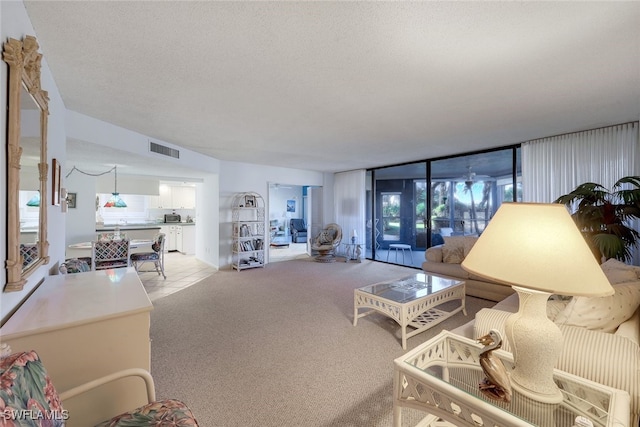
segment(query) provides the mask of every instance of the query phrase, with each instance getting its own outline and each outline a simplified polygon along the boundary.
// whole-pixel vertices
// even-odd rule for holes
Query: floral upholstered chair
[[[59,270],[60,274],[69,274],[76,273],[87,272],[91,270],[90,264],[90,258],[89,260],[77,258],[71,258],[73,259],[68,259],[60,265]]]
[[[73,418],[73,414],[62,407],[64,400],[76,396],[107,383],[114,378],[107,377],[92,382],[90,386],[82,385],[59,395],[51,381],[42,362],[35,351],[13,353],[0,359],[0,426],[64,427],[67,419]],[[153,381],[146,371],[138,370],[147,374],[141,376],[147,382],[148,404],[100,423],[95,427],[125,427],[129,426],[146,427],[165,425],[199,426],[190,409],[182,401],[170,400],[154,401]],[[122,379],[131,373],[123,371]]]
[[[164,269],[164,251],[165,233],[158,233],[156,236],[152,245],[152,252],[133,253],[130,257],[132,265],[134,266],[137,272],[140,272],[139,267],[143,264],[147,262],[153,263],[159,276],[161,274],[166,280],[166,275]]]

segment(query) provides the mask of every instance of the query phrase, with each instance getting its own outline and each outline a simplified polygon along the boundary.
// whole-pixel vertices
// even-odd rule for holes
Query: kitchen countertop
[[[122,231],[131,230],[129,231],[137,230],[141,230],[160,229],[160,226],[165,224],[133,224],[129,225],[122,225],[118,227]],[[100,228],[96,228],[96,232],[103,232],[114,231],[117,225],[107,225],[109,226],[104,226]]]
[[[180,223],[167,223],[145,224],[136,224],[120,225],[119,228],[121,231],[146,230],[152,230],[154,229],[159,230],[163,226],[174,225],[187,226],[191,226],[195,225],[195,222],[186,223],[185,221]],[[96,228],[96,232],[107,232],[114,231],[117,225],[107,225],[99,228]]]

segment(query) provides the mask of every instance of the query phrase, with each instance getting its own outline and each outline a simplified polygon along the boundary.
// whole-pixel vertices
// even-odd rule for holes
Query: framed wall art
[[[251,195],[246,195],[245,198],[245,207],[256,207],[256,200],[255,196]]]
[[[68,207],[71,208],[76,208],[76,203],[77,193],[68,193],[67,198]]]

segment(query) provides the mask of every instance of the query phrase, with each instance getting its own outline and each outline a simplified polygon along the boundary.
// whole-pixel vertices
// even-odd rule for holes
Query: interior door
[[[323,191],[322,187],[309,187],[307,190],[307,203],[308,209],[306,210],[307,236],[307,254],[311,256],[311,247],[310,240],[316,237],[323,229],[323,216],[322,212],[323,202]]]

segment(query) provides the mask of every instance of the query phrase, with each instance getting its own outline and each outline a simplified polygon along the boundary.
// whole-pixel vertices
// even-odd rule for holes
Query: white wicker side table
[[[429,413],[418,425],[422,427],[451,426],[466,426],[470,427],[485,426],[510,427],[532,426],[549,427],[573,427],[576,417],[581,416],[590,420],[594,426],[629,427],[629,396],[627,392],[615,389],[557,370],[554,377],[565,399],[559,404],[545,404],[534,401],[513,390],[512,401],[508,403],[491,400],[480,393],[478,385],[485,376],[479,364],[479,356],[482,346],[470,339],[444,331],[437,336],[395,360],[394,387],[394,427],[402,426],[402,408],[411,408]],[[510,353],[499,350],[493,353],[501,358],[509,371],[513,365],[513,359]]]

